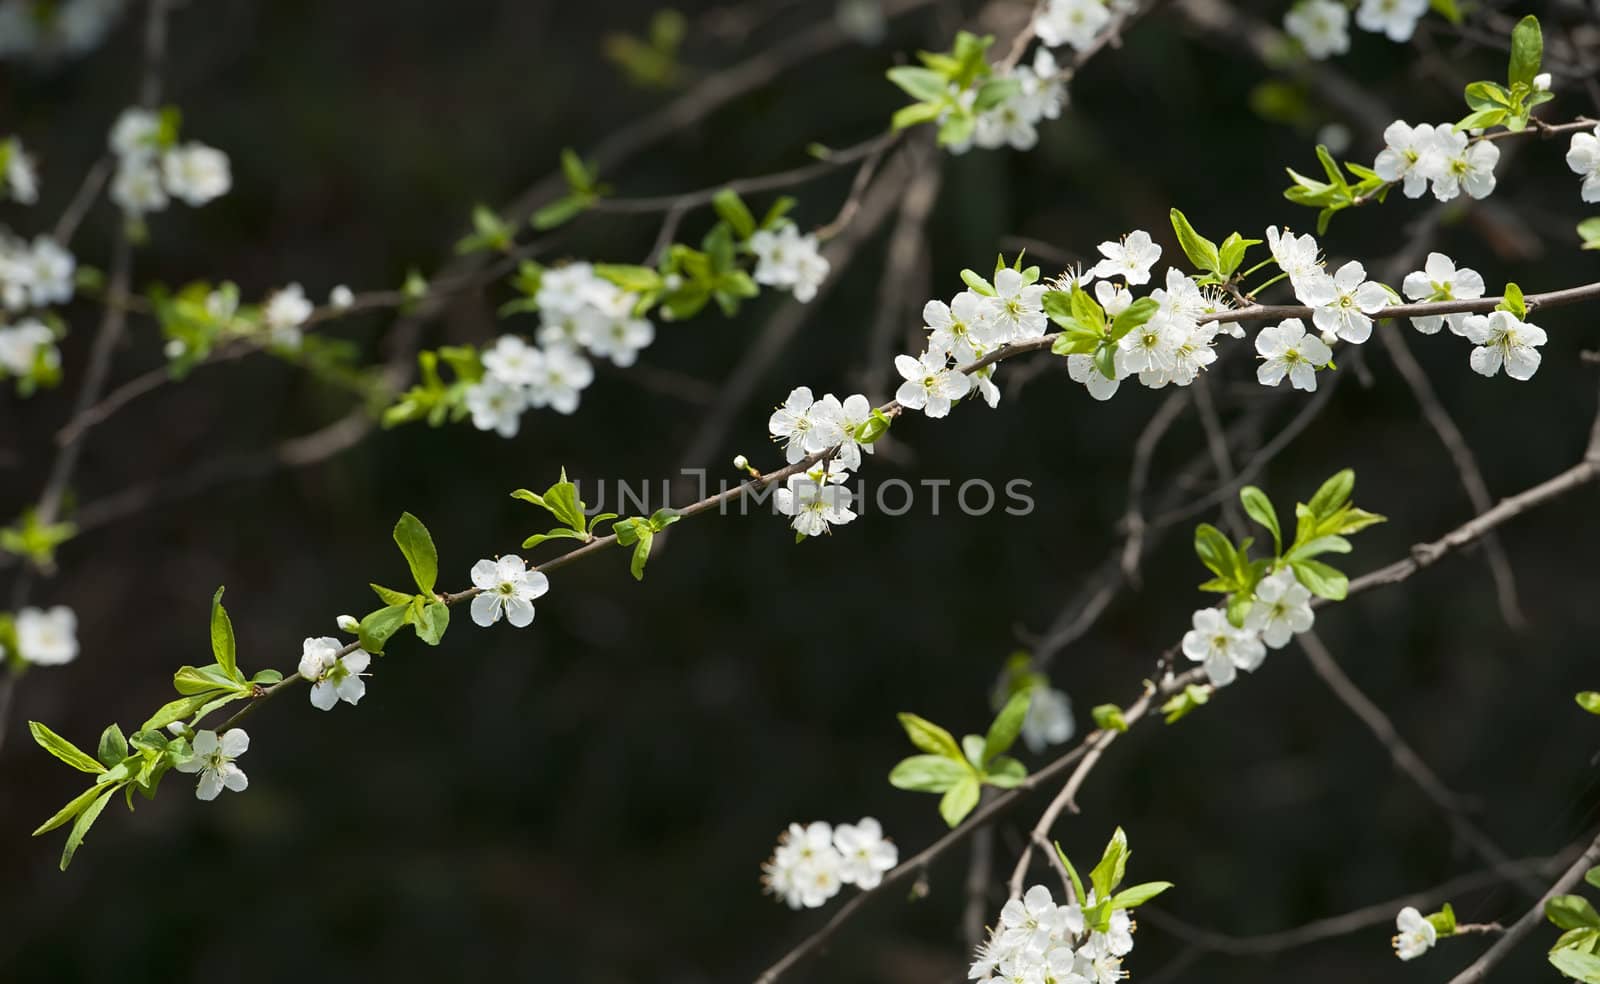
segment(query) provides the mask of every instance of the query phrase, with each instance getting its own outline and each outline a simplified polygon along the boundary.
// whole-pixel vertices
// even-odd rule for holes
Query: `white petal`
[[[470,610],[472,619],[476,624],[486,627],[493,625],[499,618],[501,614],[501,605],[497,595],[483,593],[474,597],[471,603]]]

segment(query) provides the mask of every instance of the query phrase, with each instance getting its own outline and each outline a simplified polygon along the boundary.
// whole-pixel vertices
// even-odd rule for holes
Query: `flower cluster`
[[[1469,367],[1485,376],[1495,376],[1503,366],[1509,378],[1527,381],[1537,370],[1542,359],[1536,347],[1545,343],[1547,336],[1543,329],[1524,320],[1511,310],[1497,310],[1487,315],[1463,313],[1419,317],[1411,319],[1417,330],[1425,334],[1435,334],[1447,324],[1452,333],[1466,338],[1476,346],[1469,357]],[[1410,273],[1404,279],[1402,289],[1408,298],[1417,301],[1444,301],[1482,298],[1487,287],[1482,276],[1470,268],[1457,268],[1451,257],[1435,252],[1429,254],[1423,270]]]
[[[1582,179],[1580,192],[1582,200],[1589,203],[1600,202],[1600,125],[1597,125],[1593,133],[1577,133],[1573,135],[1565,159],[1570,169]]]
[[[1410,125],[1398,119],[1384,130],[1385,149],[1377,155],[1372,169],[1385,182],[1400,183],[1405,197],[1417,199],[1431,186],[1435,198],[1441,202],[1453,200],[1463,192],[1475,199],[1484,199],[1496,188],[1495,168],[1501,153],[1493,141],[1471,138],[1450,123]]]
[[[224,152],[196,141],[179,144],[176,111],[158,113],[144,108],[128,108],[119,116],[110,133],[109,144],[119,163],[109,191],[112,199],[129,217],[136,218],[166,209],[173,197],[196,208],[228,193],[232,183],[230,161]]]
[[[873,453],[870,434],[874,424],[874,412],[865,396],[857,393],[842,400],[830,393],[817,400],[808,386],[794,388],[783,405],[774,410],[768,421],[769,434],[783,446],[787,463],[795,464],[810,456],[837,449],[831,458],[815,463],[810,469],[791,475],[773,497],[779,512],[792,518],[791,525],[802,536],[816,536],[827,532],[831,525],[848,523],[856,517],[850,509],[852,494],[844,485],[852,471],[860,467],[862,452]]]
[[[0,617],[0,658],[14,655],[21,663],[45,666],[68,664],[77,658],[79,647],[76,634],[77,622],[74,611],[69,607],[57,605],[46,610],[27,606],[10,618],[9,632],[4,631],[6,619]],[[10,641],[15,652],[9,652],[5,641]]]
[[[750,235],[747,246],[757,259],[752,277],[757,283],[791,291],[798,302],[807,303],[815,297],[830,268],[828,260],[820,254],[815,233],[802,235],[793,222],[785,221],[773,228],[758,229]]]
[[[346,647],[333,637],[305,638],[298,668],[299,675],[311,685],[309,697],[311,705],[321,710],[330,710],[341,700],[355,706],[365,694],[366,687],[362,676],[370,665],[371,655],[358,647],[346,653]]]
[[[1115,984],[1127,976],[1121,965],[1124,957],[1133,950],[1135,924],[1125,909],[1112,911],[1105,932],[1093,930],[1086,921],[1084,908],[1094,908],[1097,901],[1092,890],[1083,906],[1076,902],[1057,904],[1046,886],[1034,885],[1019,899],[1012,899],[1002,908],[999,921],[979,948],[969,973],[969,980],[1001,982],[1008,984]]]
[[[73,255],[48,235],[39,235],[30,243],[9,234],[0,227],[0,306],[11,313],[69,302],[73,298],[76,261]]]
[[[1192,613],[1192,628],[1183,637],[1181,647],[1185,657],[1201,664],[1212,685],[1219,687],[1233,683],[1238,671],[1253,672],[1264,662],[1267,649],[1281,649],[1297,634],[1311,629],[1314,620],[1310,590],[1300,583],[1292,569],[1286,568],[1259,580],[1242,626],[1235,626],[1221,608],[1203,608]]]
[[[125,0],[14,0],[8,3],[0,3],[0,60],[22,57],[44,59],[59,56],[76,56],[90,51],[102,42],[125,6]]]
[[[973,146],[985,149],[995,149],[1005,146],[1024,151],[1032,149],[1038,142],[1037,126],[1043,121],[1058,119],[1066,103],[1067,96],[1062,72],[1050,50],[1042,46],[1035,51],[1032,64],[1019,66],[996,78],[1013,79],[1017,83],[1013,93],[997,104],[977,113],[973,131],[967,139],[946,146],[953,155],[963,153]],[[1098,0],[1087,0],[1087,7],[1106,9]]]
[[[1051,47],[1069,46],[1075,50],[1082,51],[1090,47],[1103,30],[1109,26],[1114,14],[1127,14],[1138,8],[1136,0],[1047,0],[1039,5],[1033,24],[1035,32],[1042,43]]]
[[[885,838],[878,820],[868,817],[855,824],[832,825],[819,821],[804,826],[793,822],[781,836],[773,855],[762,865],[764,890],[784,901],[791,909],[818,908],[840,892],[843,885],[854,885],[863,890],[871,890],[879,885],[885,872],[892,870],[898,862],[898,850],[892,841]]]
[[[1348,6],[1338,0],[1302,0],[1293,5],[1283,18],[1286,32],[1300,43],[1309,57],[1320,59],[1348,52],[1350,47],[1349,23],[1350,13]],[[1364,31],[1384,35],[1393,42],[1402,43],[1410,40],[1419,21],[1429,9],[1428,0],[1361,0],[1355,14],[1355,23]]]

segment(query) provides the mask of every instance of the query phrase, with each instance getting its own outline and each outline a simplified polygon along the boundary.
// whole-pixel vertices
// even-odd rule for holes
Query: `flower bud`
[[[358,620],[351,616],[346,614],[337,616],[337,624],[339,629],[346,632],[353,633],[357,632],[359,628],[359,624]]]

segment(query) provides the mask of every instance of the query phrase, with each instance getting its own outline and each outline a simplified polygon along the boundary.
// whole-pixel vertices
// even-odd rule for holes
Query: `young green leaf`
[[[1018,760],[1009,756],[1001,755],[992,760],[984,770],[984,783],[1001,788],[1014,788],[1027,778],[1027,768]]]
[[[939,805],[940,814],[950,828],[954,828],[966,817],[977,804],[980,794],[980,785],[977,776],[969,774],[944,793]]]
[[[210,622],[211,647],[217,663],[228,677],[239,682],[244,682],[236,666],[236,640],[231,621],[221,601],[224,588],[219,586],[214,596]]]
[[[923,103],[942,101],[947,95],[945,77],[938,72],[930,69],[911,66],[898,66],[887,70],[886,77],[913,98]]]
[[[928,754],[941,756],[960,762],[966,761],[962,751],[953,736],[945,729],[913,713],[901,712],[897,717],[912,744]]]
[[[75,817],[97,797],[102,793],[104,787],[100,785],[93,785],[75,797],[50,818],[33,831],[32,836],[38,836],[61,826]]]
[[[1329,516],[1348,501],[1354,486],[1355,476],[1353,469],[1344,469],[1332,476],[1322,484],[1307,505],[1315,516],[1319,518]]]
[[[1257,486],[1246,486],[1240,490],[1240,501],[1248,516],[1270,531],[1273,538],[1276,556],[1281,556],[1283,551],[1281,530],[1275,510],[1265,493]]]
[[[190,718],[201,708],[224,691],[213,690],[178,698],[165,704],[141,725],[141,731],[148,731],[163,728],[172,723]]]
[[[1320,597],[1336,601],[1344,600],[1348,592],[1348,579],[1342,572],[1322,562],[1313,560],[1298,560],[1290,563],[1297,579],[1314,594]]]
[[[724,188],[716,193],[713,199],[713,206],[718,216],[727,222],[733,233],[740,241],[747,240],[756,230],[756,223],[753,215],[737,192],[731,188]]]
[[[1019,736],[1032,699],[1032,689],[1014,693],[995,718],[983,741],[981,766],[986,764],[1009,750]]]
[[[128,756],[128,745],[123,733],[118,725],[113,723],[104,730],[98,743],[97,754],[99,761],[108,767],[113,767],[122,763]]]
[[[1086,902],[1087,898],[1080,876],[1062,848],[1058,842],[1054,842],[1054,846],[1057,856],[1063,867],[1067,872],[1074,894],[1074,900],[1081,905]]]
[[[437,578],[438,560],[436,548],[429,532],[423,523],[411,513],[404,512],[394,528],[393,537],[406,559],[418,588],[423,594],[432,596]]]
[[[1575,700],[1580,707],[1592,714],[1600,715],[1600,692],[1592,691],[1585,691],[1577,694]]]
[[[1133,886],[1114,895],[1111,900],[1113,910],[1131,909],[1147,902],[1173,887],[1173,883],[1162,881],[1143,883]]]
[[[104,773],[108,770],[92,757],[39,722],[29,721],[29,729],[36,742],[48,752],[67,764],[80,771],[92,774]]]
[[[109,788],[105,788],[103,793],[79,813],[70,832],[60,860],[60,870],[65,871],[68,867],[90,828],[104,809],[111,796],[115,793],[118,787],[114,784]]]
[[[424,606],[421,614],[415,621],[416,632],[419,639],[431,646],[438,646],[449,624],[450,611],[448,606],[438,601],[431,601]]]
[[[1179,209],[1173,207],[1170,211],[1171,223],[1181,247],[1190,261],[1198,270],[1216,273],[1220,273],[1221,262],[1217,245],[1197,232]]]
[[[1107,731],[1126,732],[1129,726],[1121,708],[1114,704],[1103,704],[1092,708],[1091,715],[1098,729]]]
[[[1101,860],[1091,872],[1090,879],[1097,898],[1101,900],[1110,900],[1114,889],[1122,882],[1130,853],[1125,833],[1119,825],[1115,830],[1103,853]]]
[[[1514,86],[1520,83],[1532,89],[1534,79],[1540,70],[1543,49],[1542,32],[1538,19],[1532,15],[1526,15],[1512,31],[1511,52],[1508,69],[1508,83]]]
[[[408,603],[390,605],[370,613],[359,622],[358,637],[360,647],[370,653],[381,654],[387,642],[408,620],[408,616],[412,609],[408,598]]]
[[[926,754],[908,757],[897,764],[889,775],[890,784],[897,788],[910,791],[943,793],[972,775],[972,770],[962,763],[940,755]]]
[[[1600,928],[1600,916],[1589,902],[1580,895],[1556,895],[1545,902],[1545,915],[1550,922],[1565,930],[1584,928]]]
[[[409,604],[413,595],[378,585],[370,582],[369,586],[385,605],[402,605]]]
[[[1591,984],[1600,984],[1600,957],[1585,950],[1572,947],[1563,947],[1552,950],[1548,956],[1549,962],[1559,971],[1568,977]]]

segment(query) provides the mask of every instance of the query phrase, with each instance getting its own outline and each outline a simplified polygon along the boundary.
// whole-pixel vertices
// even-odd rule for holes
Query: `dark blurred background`
[[[205,661],[209,594],[225,582],[244,666],[292,668],[302,639],[373,603],[365,582],[404,580],[388,530],[407,508],[431,525],[451,589],[479,557],[513,549],[538,518],[505,492],[555,478],[658,480],[688,463],[723,478],[736,451],[770,466],[766,411],[798,383],[843,393],[860,387],[883,303],[911,331],[923,299],[957,293],[957,271],[1028,239],[1048,269],[1132,228],[1149,228],[1178,259],[1165,211],[1176,204],[1213,237],[1312,218],[1280,198],[1284,164],[1314,171],[1316,131],[1333,121],[1351,130],[1350,159],[1368,162],[1381,144],[1350,111],[1163,3],[1082,72],[1063,120],[1043,126],[1037,151],[918,156],[868,188],[853,255],[788,340],[764,333],[793,303],[770,295],[738,314],[664,326],[643,363],[698,379],[712,396],[751,383],[704,460],[683,460],[716,407],[699,390],[603,373],[573,418],[534,412],[511,442],[463,425],[379,432],[312,467],[264,469],[157,503],[68,544],[34,600],[78,610],[82,657],[20,681],[0,757],[0,979],[19,981],[525,980],[691,982],[747,981],[827,915],[791,912],[760,893],[759,865],[790,820],[880,818],[906,857],[942,833],[933,798],[892,790],[884,775],[909,750],[893,713],[911,709],[959,731],[981,731],[1002,660],[1061,616],[1121,542],[1133,441],[1170,394],[1131,386],[1099,405],[1053,365],[990,410],[902,421],[868,478],[1031,480],[1033,514],[872,516],[799,547],[779,518],[705,518],[674,528],[637,585],[619,553],[559,571],[531,629],[477,629],[463,616],[438,650],[402,642],[377,669],[362,705],[322,715],[294,694],[251,720],[250,791],[201,805],[178,776],[135,814],[109,810],[67,874],[56,870],[62,835],[26,835],[80,788],[76,777],[29,742],[24,722],[37,718],[86,747],[113,718],[129,730],[167,698],[176,665]],[[216,204],[155,215],[134,282],[236,279],[248,298],[297,279],[318,299],[336,282],[377,289],[444,264],[474,202],[506,202],[553,169],[561,146],[588,147],[714,76],[836,16],[832,2],[679,3],[689,25],[679,92],[632,85],[605,52],[608,35],[648,33],[655,0],[584,4],[511,0],[206,0],[173,13],[165,99],[183,106],[185,133],[231,153],[235,190]],[[1135,847],[1131,876],[1179,883],[1159,908],[1196,926],[1234,935],[1263,934],[1428,887],[1485,867],[1292,646],[1178,726],[1139,728],[1113,748],[1057,831],[1071,853],[1089,858],[1120,823]],[[1571,696],[1600,682],[1596,493],[1591,486],[1503,527],[1527,625],[1507,627],[1480,550],[1318,614],[1318,632],[1354,678],[1512,858],[1558,853],[1595,824],[1600,726]],[[626,196],[670,193],[803,164],[808,142],[845,146],[877,131],[902,100],[881,73],[910,50],[944,47],[959,25],[1014,26],[1022,4],[908,3],[880,41],[835,43],[604,175]],[[1354,574],[1384,565],[1473,515],[1449,458],[1376,339],[1316,420],[1257,480],[1285,510],[1341,466],[1357,469],[1356,502],[1388,516],[1341,565]],[[350,411],[350,397],[264,356],[204,369],[135,403],[90,435],[73,493],[84,504],[313,431]],[[1596,409],[1595,311],[1569,307],[1537,318],[1552,337],[1531,383],[1473,375],[1463,339],[1404,333],[1499,497],[1522,490],[1577,462]],[[59,214],[135,87],[142,6],[134,3],[103,46],[76,60],[0,62],[0,132],[19,134],[43,166],[43,201],[3,220],[29,235]],[[1532,142],[1501,168],[1501,190],[1483,209],[1446,215],[1433,246],[1530,292],[1593,281],[1600,264],[1576,249],[1577,189],[1557,143]],[[1121,590],[1090,633],[1055,657],[1052,681],[1071,694],[1082,731],[1095,703],[1128,701],[1204,598],[1187,531],[1212,509],[1148,546],[1139,587]],[[1136,979],[1255,982],[1443,979],[1479,951],[1475,941],[1444,943],[1418,965],[1394,960],[1387,925],[1268,957],[1201,953],[1147,919],[1128,965]],[[966,976],[960,928],[967,855],[957,850],[931,872],[926,899],[877,903],[796,981],[950,982]],[[1501,77],[1505,57],[1435,31],[1433,59],[1352,28],[1354,51],[1333,65],[1407,120],[1458,118],[1460,79]],[[25,400],[0,395],[0,516],[35,502],[100,310],[83,300],[71,308],[64,388]],[[1220,413],[1256,448],[1305,405],[1259,388],[1242,352],[1209,378]],[[1337,218],[1325,245],[1376,272],[1430,205],[1399,198]],[[652,247],[660,217],[582,217],[550,254],[637,263]],[[1176,481],[1205,445],[1190,411],[1156,450],[1145,505],[1152,515],[1216,485],[1203,467],[1188,487]],[[424,329],[423,344],[482,343],[534,320],[495,321],[502,287],[455,301]],[[909,271],[886,266],[901,188],[937,167],[942,183]],[[802,227],[828,222],[849,190],[851,168],[798,189]],[[1456,897],[1462,920],[1515,919],[1530,900],[1509,886]],[[990,921],[1016,850],[1047,795],[999,825]],[[117,381],[160,364],[154,324],[136,317],[116,363]],[[73,245],[81,262],[103,267],[116,218],[103,202]],[[1499,972],[1503,980],[1546,979],[1547,927]],[[376,359],[393,317],[372,315],[334,326]],[[1564,81],[1548,118],[1596,112],[1577,81]],[[751,347],[774,345],[776,358],[752,380],[736,370]],[[1534,3],[1548,23],[1578,24],[1593,11]],[[1279,24],[1283,5],[1256,3],[1247,14]],[[682,235],[701,236],[709,215],[693,212]]]

